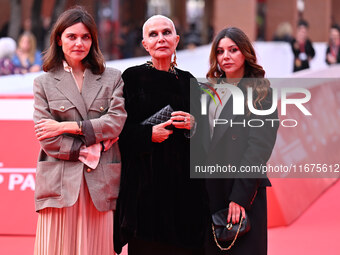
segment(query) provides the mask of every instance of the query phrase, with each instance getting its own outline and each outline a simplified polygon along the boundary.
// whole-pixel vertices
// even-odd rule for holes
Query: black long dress
[[[140,124],[146,119],[168,104],[176,111],[190,112],[190,78],[194,77],[188,72],[177,69],[172,73],[158,70],[144,63],[144,65],[132,67],[123,72],[125,105],[128,115],[127,120],[119,141],[122,157],[122,167],[121,188],[115,215],[115,231],[114,235],[116,252],[120,253],[122,246],[128,241],[130,255],[137,249],[136,254],[192,254],[198,250],[203,244],[207,215],[206,197],[204,197],[204,180],[190,179],[189,164],[190,150],[190,139],[185,136],[183,129],[175,129],[168,139],[160,143],[153,143],[151,139],[153,126]]]

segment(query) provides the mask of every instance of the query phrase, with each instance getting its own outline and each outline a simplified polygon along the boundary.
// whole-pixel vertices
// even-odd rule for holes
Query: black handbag
[[[241,214],[239,223],[235,224],[229,223],[227,221],[228,211],[228,207],[227,209],[223,209],[217,212],[212,215],[212,228],[215,244],[222,250],[229,250],[235,243],[238,237],[242,236],[247,233],[250,229],[250,222],[246,213],[244,219]],[[222,247],[219,242],[225,243],[231,241],[233,242],[226,248]]]
[[[145,125],[150,124],[153,126],[156,125],[163,123],[167,121],[171,118],[171,113],[174,111],[170,105],[167,105],[157,112],[142,122],[141,124]],[[167,129],[171,128],[172,125],[170,125],[166,127]]]

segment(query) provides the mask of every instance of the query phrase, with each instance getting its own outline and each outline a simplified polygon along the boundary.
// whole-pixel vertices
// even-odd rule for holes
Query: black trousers
[[[193,249],[189,248],[185,248],[172,245],[158,242],[149,241],[133,238],[135,239],[130,240],[128,244],[128,254],[131,255],[204,255],[204,251],[203,248],[199,249],[200,248]]]

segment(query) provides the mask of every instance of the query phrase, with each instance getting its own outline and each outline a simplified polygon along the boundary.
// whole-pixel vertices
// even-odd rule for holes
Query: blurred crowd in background
[[[215,35],[214,27],[206,16],[207,0],[186,0],[185,27],[179,18],[171,16],[171,1],[163,0],[143,0],[144,5],[134,7],[141,8],[144,17],[132,18],[133,10],[129,15],[128,11],[123,15],[116,10],[131,7],[127,2],[136,2],[132,0],[125,1],[119,0],[102,0],[96,2],[94,10],[99,32],[100,46],[106,60],[122,59],[143,56],[147,54],[141,44],[142,38],[141,28],[145,19],[155,14],[163,14],[169,16],[174,20],[177,32],[181,37],[177,50],[192,49],[198,46],[210,43]],[[82,1],[55,0],[51,16],[42,16],[37,18],[35,14],[41,12],[44,0],[32,0],[30,16],[22,20],[18,17],[16,33],[13,34],[13,19],[11,18],[0,27],[0,75],[19,74],[41,71],[43,53],[49,43],[49,34],[51,26],[58,15],[58,11],[63,10],[75,4],[82,4]],[[290,44],[294,55],[294,72],[309,68],[309,62],[315,55],[313,44],[308,35],[310,31],[314,29],[303,16],[303,12],[299,12],[299,19],[297,25],[287,21],[280,22],[271,41],[282,41]],[[329,38],[325,62],[330,65],[340,63],[340,30],[339,25],[333,22],[329,30]],[[267,36],[264,28],[266,7],[264,0],[257,0],[256,33],[254,40],[264,41]],[[9,6],[13,9],[23,7],[20,0],[13,0]],[[304,0],[296,0],[300,2]]]

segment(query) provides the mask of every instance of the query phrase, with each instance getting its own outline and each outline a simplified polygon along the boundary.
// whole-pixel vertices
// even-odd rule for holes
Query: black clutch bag
[[[250,222],[246,213],[245,220],[241,214],[239,223],[235,224],[229,223],[227,221],[228,211],[228,207],[227,209],[223,209],[217,212],[212,215],[212,229],[215,242],[218,247],[222,250],[229,250],[233,246],[237,239],[239,237],[247,233],[250,229]],[[230,245],[226,248],[222,247],[219,243],[224,243],[232,241]]]
[[[148,118],[144,120],[141,124],[145,125],[150,124],[153,126],[156,125],[163,123],[167,121],[171,118],[171,113],[174,111],[170,105],[168,105],[163,108]],[[170,125],[165,128],[169,129],[171,125]]]

